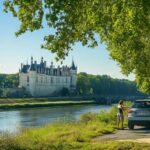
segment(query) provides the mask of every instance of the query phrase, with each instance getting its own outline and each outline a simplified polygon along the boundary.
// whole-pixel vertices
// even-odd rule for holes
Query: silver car
[[[128,111],[128,125],[129,129],[134,129],[134,125],[146,126],[150,126],[150,99],[146,99],[142,100],[136,100]]]

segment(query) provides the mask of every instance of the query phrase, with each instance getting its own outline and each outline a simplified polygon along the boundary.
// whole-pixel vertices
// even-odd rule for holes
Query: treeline
[[[17,88],[19,84],[19,78],[18,74],[0,74],[0,88]]]
[[[93,75],[85,73],[79,73],[77,77],[77,93],[75,94],[83,96],[86,95],[142,95],[142,93],[138,91],[136,86],[135,82],[123,79],[116,79],[109,77],[111,76],[103,75]],[[0,88],[17,88],[19,84],[19,78],[18,74],[0,74]],[[68,91],[67,90],[63,90],[63,95],[67,95]]]
[[[77,93],[80,95],[144,95],[138,91],[136,86],[135,82],[123,79],[116,79],[109,77],[111,76],[103,75],[93,75],[85,73],[79,73],[77,79]]]

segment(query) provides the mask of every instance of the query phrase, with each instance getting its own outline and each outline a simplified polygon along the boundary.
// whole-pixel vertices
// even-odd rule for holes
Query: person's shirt
[[[123,114],[123,109],[121,105],[119,103],[118,106],[118,112],[119,114]]]

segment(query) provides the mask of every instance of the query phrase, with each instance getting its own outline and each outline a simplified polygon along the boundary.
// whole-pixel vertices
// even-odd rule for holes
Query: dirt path
[[[128,141],[132,141],[143,142],[150,143],[150,128],[137,127],[137,125],[134,130],[129,130],[127,129],[123,130],[119,130],[115,133],[111,134],[109,134],[102,136],[96,137],[93,141],[93,142],[108,141],[124,141],[124,140]]]

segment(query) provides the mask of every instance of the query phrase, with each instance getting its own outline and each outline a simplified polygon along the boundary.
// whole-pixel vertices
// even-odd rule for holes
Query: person
[[[117,119],[117,126],[119,130],[119,126],[121,122],[121,129],[124,129],[124,112],[123,111],[127,108],[123,106],[123,102],[124,104],[123,100],[120,100],[118,104],[118,108]]]

